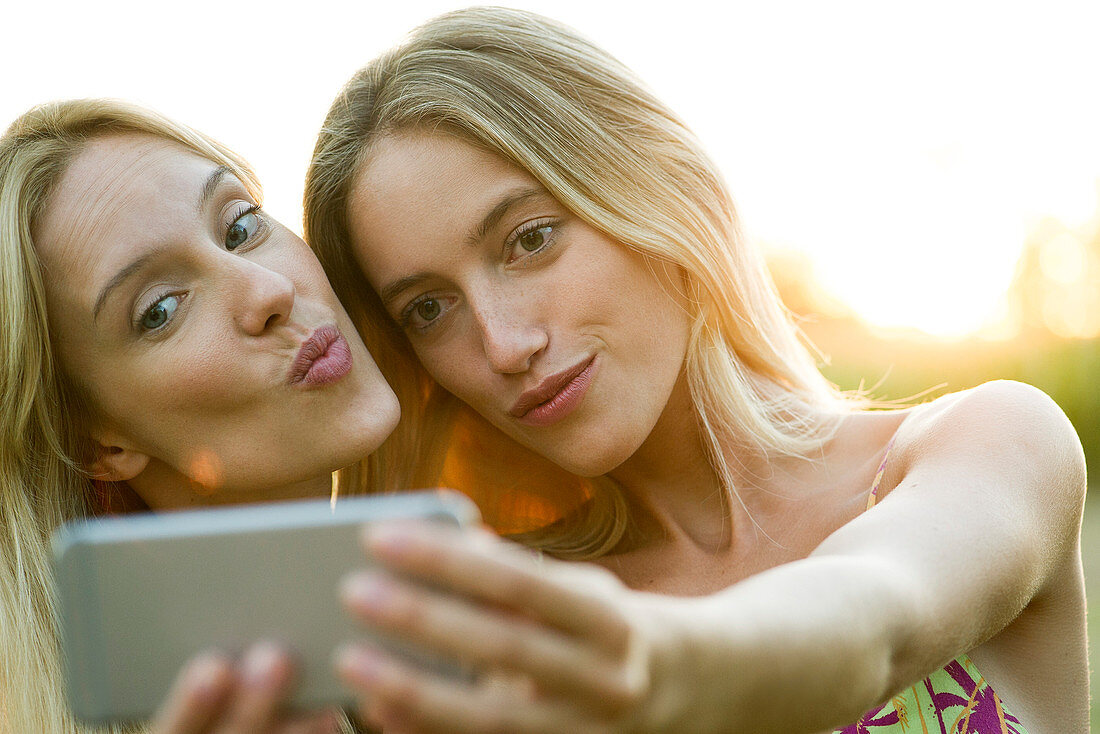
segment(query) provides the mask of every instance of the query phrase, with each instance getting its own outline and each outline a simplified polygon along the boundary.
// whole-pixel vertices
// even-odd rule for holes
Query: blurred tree
[[[1006,298],[1010,309],[1007,318],[1013,327],[1026,339],[1051,335],[1067,339],[1094,339],[1100,336],[1100,230],[1095,221],[1075,231],[1051,218],[1039,223],[1029,237],[1017,266],[1016,274]]]
[[[1053,219],[1042,220],[1031,230],[1006,296],[1001,321],[963,340],[942,340],[915,330],[881,330],[868,326],[838,299],[821,287],[806,256],[777,249],[765,249],[778,291],[806,334],[823,356],[822,371],[842,389],[866,389],[874,399],[914,402],[1000,378],[1020,380],[1045,390],[1065,411],[1081,436],[1089,466],[1100,465],[1100,206],[1095,217],[1082,228],[1072,229]]]

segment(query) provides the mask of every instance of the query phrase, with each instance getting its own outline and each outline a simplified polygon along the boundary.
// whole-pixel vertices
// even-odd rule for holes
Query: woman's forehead
[[[368,158],[364,160],[352,182],[349,203],[348,220],[354,237],[381,226],[391,229],[406,230],[445,222],[452,227],[462,226],[464,218],[478,215],[485,201],[496,196],[497,190],[514,187],[518,183],[535,182],[530,176],[504,159],[448,134],[414,132],[389,136],[375,143]]]
[[[217,166],[175,143],[151,136],[126,134],[94,139],[75,157],[62,176],[33,232],[36,252],[46,272],[47,302],[54,318],[62,307],[67,319],[90,329],[97,294],[111,278],[142,252],[175,240],[197,221],[196,203],[202,195],[203,183]]]
[[[34,237],[38,255],[46,265],[64,260],[78,266],[93,268],[107,256],[110,249],[133,246],[133,237],[142,235],[142,229],[165,224],[164,218],[180,212],[180,206],[200,196],[203,178],[217,166],[171,141],[141,134],[119,134],[94,139],[74,158],[60,179],[35,227]]]

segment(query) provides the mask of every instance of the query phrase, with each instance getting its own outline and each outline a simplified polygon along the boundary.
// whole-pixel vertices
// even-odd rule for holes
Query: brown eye
[[[519,244],[526,252],[533,252],[538,250],[544,246],[549,238],[553,228],[550,226],[544,226],[526,233],[519,238]]]
[[[438,317],[441,311],[441,307],[438,301],[434,299],[426,299],[417,305],[415,310],[418,317],[428,323]]]

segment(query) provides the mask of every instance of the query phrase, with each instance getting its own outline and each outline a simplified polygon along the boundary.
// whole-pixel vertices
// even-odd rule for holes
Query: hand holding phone
[[[149,717],[167,694],[184,663],[200,653],[214,648],[235,656],[257,641],[275,641],[294,655],[299,681],[290,704],[303,709],[350,704],[353,700],[331,671],[331,652],[344,641],[367,638],[451,675],[459,672],[445,661],[427,660],[411,646],[377,638],[347,617],[339,601],[340,578],[369,563],[357,539],[362,523],[415,518],[428,519],[461,526],[478,521],[477,508],[464,496],[451,492],[432,491],[340,499],[337,503],[315,500],[94,519],[65,525],[54,534],[55,566],[69,697],[75,716],[89,723],[143,720]]]
[[[193,659],[184,667],[149,728],[150,734],[196,734],[215,731],[224,733],[264,732],[268,734],[337,734],[348,730],[340,725],[347,718],[337,707],[324,711],[300,712],[288,711],[285,702],[293,686],[295,673],[293,662],[286,653],[267,643],[260,643],[246,652],[241,660],[233,661],[223,655],[208,653]]]

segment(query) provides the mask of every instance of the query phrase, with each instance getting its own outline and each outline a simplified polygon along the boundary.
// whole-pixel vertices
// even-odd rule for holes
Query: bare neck
[[[623,487],[631,504],[641,544],[686,540],[703,548],[719,549],[729,544],[730,536],[720,481],[708,456],[704,438],[691,402],[685,378],[681,376],[665,409],[654,428],[641,447],[627,461],[608,474]]]
[[[328,473],[290,484],[256,490],[228,491],[217,488],[206,487],[162,463],[153,461],[143,473],[128,482],[130,486],[151,510],[178,509],[225,504],[239,504],[281,500],[329,497],[332,490],[332,474]]]
[[[814,463],[797,456],[771,456],[751,448],[752,441],[740,442],[729,436],[719,449],[731,475],[729,479],[738,496],[732,505],[721,482],[691,399],[685,376],[681,375],[665,410],[647,439],[634,455],[609,474],[623,486],[634,511],[633,518],[638,530],[637,544],[689,542],[700,550],[715,554],[731,547],[736,535],[756,535],[760,529],[755,519],[756,514],[778,512],[795,496],[805,493],[805,475]]]

